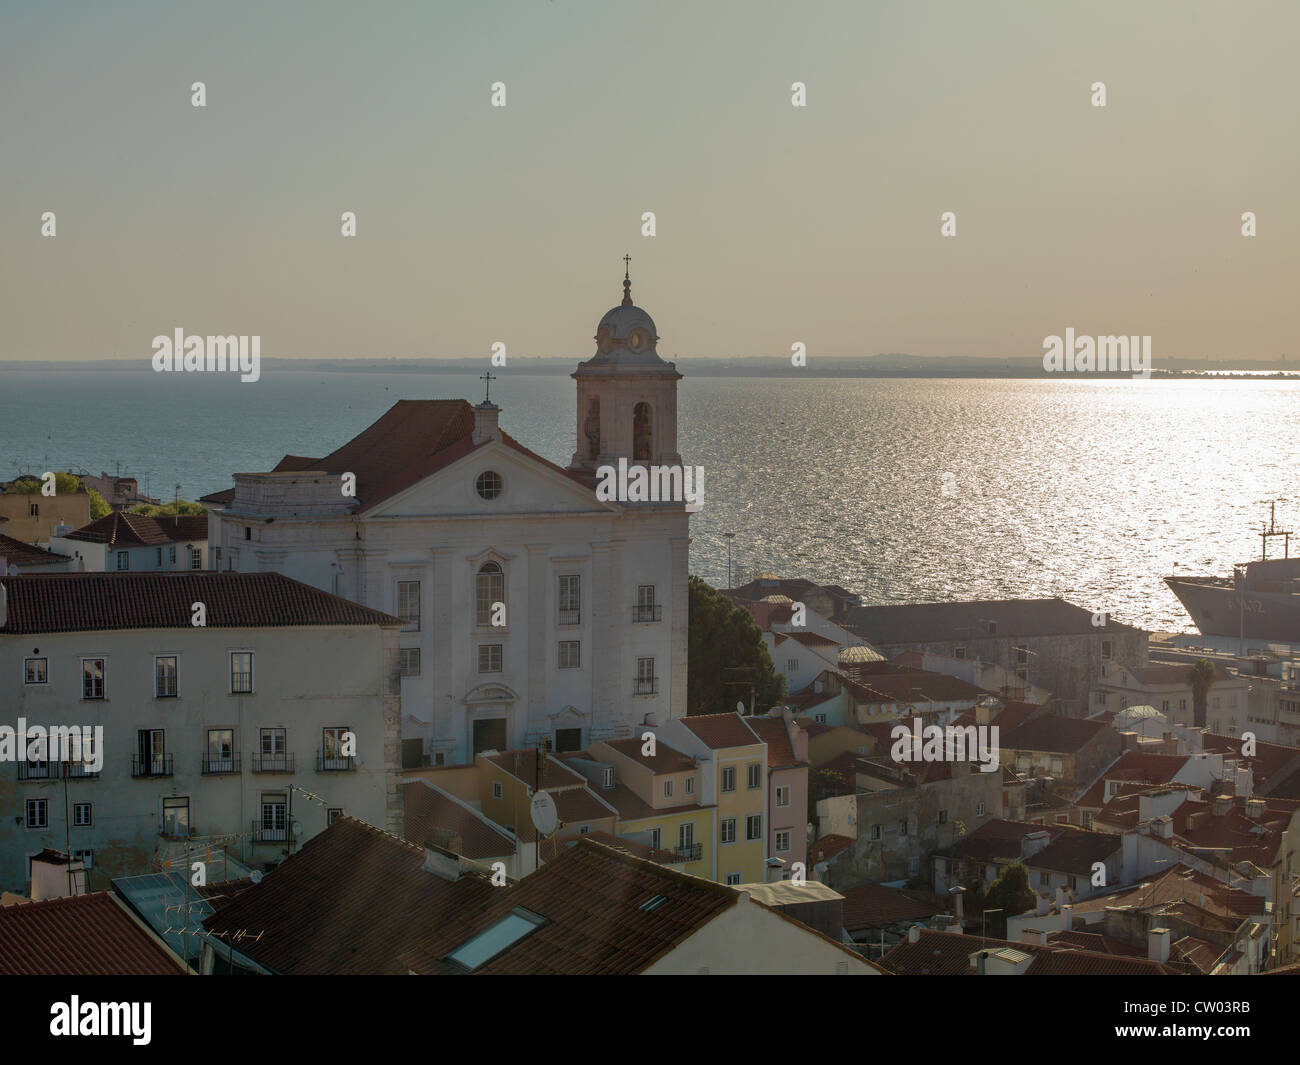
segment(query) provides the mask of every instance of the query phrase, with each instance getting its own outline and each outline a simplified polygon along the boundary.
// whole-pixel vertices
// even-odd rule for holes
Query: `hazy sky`
[[[1158,2],[877,3],[560,0],[399,3],[44,3],[0,2],[0,360],[150,356],[152,337],[183,326],[190,333],[261,334],[263,356],[485,356],[499,339],[511,354],[591,355],[596,320],[621,297],[622,254],[631,253],[634,297],[657,319],[664,356],[786,354],[798,339],[816,354],[1040,355],[1046,334],[1152,334],[1154,356],[1296,357],[1300,224],[1300,3]],[[957,237],[940,237],[940,212],[957,212]],[[358,237],[340,236],[342,211],[357,212]],[[1259,236],[1242,238],[1240,214],[1256,211]],[[791,82],[807,83],[807,108],[791,107]],[[191,107],[192,82],[206,82],[207,108]],[[57,237],[40,236],[43,211],[57,213]],[[656,212],[657,236],[641,237],[641,212]],[[489,105],[494,81],[507,84],[507,107]],[[1092,82],[1106,83],[1107,107],[1090,105]]]

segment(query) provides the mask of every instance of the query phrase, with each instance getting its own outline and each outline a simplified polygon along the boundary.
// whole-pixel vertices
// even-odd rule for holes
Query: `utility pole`
[[[732,542],[736,534],[730,531],[723,534],[727,541],[727,588],[729,591],[732,587],[732,567],[731,554]]]

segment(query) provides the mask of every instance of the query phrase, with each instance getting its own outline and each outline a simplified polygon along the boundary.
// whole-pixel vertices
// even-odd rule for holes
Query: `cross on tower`
[[[485,404],[490,402],[490,383],[497,378],[488,371],[484,375],[480,375],[480,379],[485,380],[486,384]]]
[[[625,262],[625,279],[630,279],[630,255],[626,253],[623,258]]]

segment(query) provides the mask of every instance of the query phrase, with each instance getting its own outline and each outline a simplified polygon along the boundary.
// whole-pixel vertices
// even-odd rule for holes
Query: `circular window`
[[[490,470],[479,474],[474,485],[480,497],[486,500],[491,500],[497,498],[503,490],[503,480],[497,472]]]

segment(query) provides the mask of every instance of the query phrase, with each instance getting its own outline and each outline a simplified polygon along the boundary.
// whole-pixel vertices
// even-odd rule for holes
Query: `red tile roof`
[[[711,749],[715,750],[735,747],[756,745],[762,742],[748,725],[747,720],[736,713],[688,716],[678,719],[686,727]]]
[[[1102,772],[1101,776],[1074,802],[1076,806],[1094,808],[1103,807],[1107,780],[1136,782],[1151,784],[1168,784],[1188,762],[1187,756],[1142,753],[1135,751],[1127,751],[1115,763]]]
[[[947,912],[947,908],[933,900],[929,901],[877,883],[865,883],[852,888],[841,890],[844,928],[851,933],[892,926],[897,924],[923,921],[937,914]]]
[[[836,834],[828,834],[813,842],[808,844],[808,855],[810,864],[815,865],[823,861],[831,861],[837,856],[856,842],[853,838]]]
[[[1040,945],[991,939],[951,932],[921,929],[916,944],[904,938],[880,959],[880,964],[888,970],[901,975],[975,975],[978,971],[971,958],[982,951],[995,952],[1007,948],[1030,956],[1031,960],[1023,975],[1180,975],[1179,969],[1149,961],[1143,957],[1127,957],[1081,949],[1067,945]]]
[[[786,724],[782,718],[752,717],[747,719],[750,726],[767,745],[767,755],[768,765],[770,769],[793,768],[805,763],[799,762],[795,757]]]
[[[67,534],[65,539],[116,546],[153,546],[182,541],[206,542],[208,538],[208,518],[206,514],[156,518],[134,513],[115,511]]]
[[[346,816],[311,839],[260,881],[203,922],[210,933],[245,934],[233,947],[276,974],[405,974],[408,970],[399,957],[430,930],[471,920],[507,889],[493,887],[488,876],[471,872],[452,882],[424,869],[425,849]]]
[[[434,838],[434,833],[439,830],[453,833],[460,838],[461,846],[448,848],[476,860],[494,859],[514,855],[516,847],[516,841],[482,814],[423,779],[416,778],[402,784],[404,819],[403,834],[408,841],[420,846]]]
[[[1080,719],[1055,716],[1038,717],[1009,731],[1000,731],[1001,748],[1005,751],[1044,751],[1058,753],[1074,753],[1082,749],[1099,734],[1109,730],[1104,723],[1089,719]]]
[[[518,749],[482,755],[486,760],[531,788],[538,787],[537,770],[537,750],[533,748]],[[541,788],[546,791],[553,788],[587,784],[586,777],[574,771],[553,755],[548,755],[542,764]]]
[[[581,837],[604,845],[618,851],[662,865],[678,865],[687,863],[692,860],[687,856],[671,850],[656,849],[624,837],[615,836],[605,832],[593,831]],[[577,840],[567,840],[568,845],[576,845]]]
[[[1300,766],[1300,748],[1259,741],[1255,743],[1256,754],[1248,757],[1242,757],[1242,740],[1238,737],[1224,736],[1205,732],[1202,745],[1205,752],[1216,752],[1242,761],[1251,768],[1256,794],[1267,797],[1266,782],[1276,775],[1282,781],[1284,769],[1289,772]]]
[[[696,767],[696,760],[669,746],[657,737],[654,756],[645,756],[642,752],[643,743],[639,738],[634,738],[610,739],[602,741],[612,749],[630,759],[649,768],[653,774],[670,774],[693,771]]]
[[[29,634],[130,629],[191,628],[192,604],[200,601],[207,606],[207,628],[239,628],[360,625],[399,626],[400,620],[272,572],[238,573],[195,572],[34,574],[0,579],[8,593],[8,620],[0,632]]]
[[[0,533],[0,556],[7,564],[22,567],[29,565],[43,565],[58,562],[68,562],[70,556],[49,551]],[[0,576],[5,572],[0,567]]]
[[[604,801],[588,787],[575,787],[559,789],[546,789],[555,802],[558,816],[562,824],[573,827],[580,824],[605,819],[616,819],[618,815],[616,809]]]
[[[99,892],[0,908],[0,975],[47,976],[91,976],[184,975],[188,969],[166,945],[137,920],[111,892]]]

